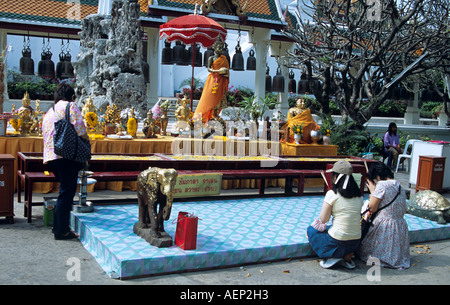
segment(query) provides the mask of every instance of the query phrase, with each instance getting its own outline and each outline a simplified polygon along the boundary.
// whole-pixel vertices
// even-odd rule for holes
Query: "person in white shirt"
[[[340,160],[334,164],[333,169],[326,171],[331,173],[332,188],[326,193],[320,215],[307,229],[307,234],[309,243],[313,250],[319,257],[323,259],[319,264],[324,268],[329,268],[340,262],[344,267],[351,269],[356,268],[352,258],[354,253],[359,247],[361,235],[361,228],[360,223],[363,200],[361,191],[352,175],[353,169],[350,163],[344,160]],[[330,219],[333,215],[333,220],[331,225],[326,224]]]

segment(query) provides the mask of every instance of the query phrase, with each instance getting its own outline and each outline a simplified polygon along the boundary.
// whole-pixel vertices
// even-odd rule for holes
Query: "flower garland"
[[[9,121],[9,122],[11,125],[16,131],[16,132],[19,131],[20,128],[22,124],[22,119],[18,119],[14,118]]]
[[[91,129],[96,127],[95,126],[98,124],[98,117],[96,113],[92,112],[87,112],[85,116],[86,121]]]
[[[136,119],[132,117],[128,119],[127,126],[127,131],[132,137],[136,136],[137,128],[137,126]]]

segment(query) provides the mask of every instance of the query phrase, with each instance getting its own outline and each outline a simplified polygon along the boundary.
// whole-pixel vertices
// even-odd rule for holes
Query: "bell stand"
[[[78,174],[79,180],[78,178],[79,192],[79,199],[78,204],[74,205],[73,208],[74,212],[83,213],[89,213],[94,211],[94,207],[92,202],[91,201],[87,201],[87,185],[93,184],[97,182],[94,178],[89,178],[93,173],[92,171],[88,171],[84,169],[78,172]]]

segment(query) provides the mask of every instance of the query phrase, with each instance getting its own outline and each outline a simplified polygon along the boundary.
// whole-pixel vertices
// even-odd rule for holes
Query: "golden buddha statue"
[[[147,116],[145,120],[144,118],[143,124],[143,128],[142,131],[144,134],[146,139],[147,138],[155,138],[156,136],[157,131],[159,130],[159,126],[156,125],[156,121],[157,120],[153,119],[153,114],[151,110],[151,109],[147,112]]]
[[[296,101],[296,105],[288,110],[287,119],[288,121],[297,115],[301,114],[302,112],[306,110],[305,102],[304,98],[300,98]]]
[[[283,126],[283,129],[289,127],[290,129],[289,135],[286,136],[286,142],[294,143],[294,134],[292,131],[293,125],[301,125],[303,130],[303,139],[299,142],[302,144],[310,144],[313,142],[309,133],[313,130],[319,130],[320,126],[315,122],[312,116],[310,109],[306,108],[305,102],[305,98],[299,98],[296,103],[296,106],[291,108],[288,110],[287,121],[286,125]]]
[[[189,106],[190,102],[185,96],[180,102],[179,106],[178,107],[175,111],[175,115],[177,119],[177,122],[175,128],[176,131],[187,131],[189,128],[188,120],[191,112]]]
[[[97,113],[97,109],[94,105],[91,96],[90,96],[86,99],[85,103],[82,108],[81,112],[86,128],[91,128],[91,127],[87,121],[86,114],[90,112]]]
[[[32,116],[34,112],[33,108],[30,106],[31,102],[28,92],[26,92],[22,100],[22,107],[20,107],[17,111],[18,114],[22,120],[22,123],[20,129],[20,133],[26,135],[30,133],[30,128],[32,124]]]

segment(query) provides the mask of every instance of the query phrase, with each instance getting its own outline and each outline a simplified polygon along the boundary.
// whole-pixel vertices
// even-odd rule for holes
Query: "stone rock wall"
[[[90,95],[95,105],[98,109],[105,109],[108,104],[116,104],[120,109],[132,107],[146,114],[146,85],[143,73],[143,54],[142,33],[139,18],[139,4],[134,0],[113,0],[112,5],[111,15],[101,15],[95,14],[87,16],[82,22],[82,29],[80,33],[80,51],[77,57],[77,61],[74,65],[76,75],[78,103],[80,107]]]

